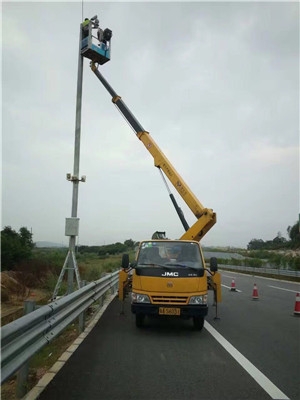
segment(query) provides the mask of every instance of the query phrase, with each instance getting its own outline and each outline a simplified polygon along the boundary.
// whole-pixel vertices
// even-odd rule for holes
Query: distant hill
[[[67,247],[67,246],[61,243],[57,243],[44,241],[37,241],[39,242],[35,242],[35,244],[37,248],[63,248]]]

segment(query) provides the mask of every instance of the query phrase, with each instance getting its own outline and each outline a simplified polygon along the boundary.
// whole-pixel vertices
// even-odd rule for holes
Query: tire
[[[193,317],[193,319],[194,329],[198,331],[201,331],[204,325],[204,317]]]
[[[145,315],[141,314],[136,314],[136,327],[140,328],[143,327],[144,323],[144,321]]]

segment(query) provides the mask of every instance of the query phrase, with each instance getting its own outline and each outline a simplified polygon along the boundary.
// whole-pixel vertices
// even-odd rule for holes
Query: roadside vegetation
[[[228,249],[220,248],[207,248],[206,251],[215,251],[227,253],[235,253],[240,254],[244,258],[238,258],[218,257],[218,263],[225,265],[233,265],[250,267],[255,268],[260,268],[267,267],[277,269],[286,269],[300,271],[300,239],[299,222],[297,222],[292,226],[288,226],[287,230],[288,238],[290,239],[285,239],[280,232],[277,235],[274,239],[265,241],[261,239],[253,239],[247,244],[247,249],[227,248]]]
[[[2,258],[1,267],[1,271],[14,279],[19,283],[17,293],[18,297],[25,297],[29,289],[39,288],[51,294],[54,289],[65,260],[68,248],[35,248],[32,239],[32,235],[24,226],[18,233],[10,227],[5,227],[1,234]],[[76,249],[76,258],[81,279],[88,282],[100,279],[104,273],[112,272],[120,268],[122,253],[127,251],[133,261],[135,243],[130,239],[123,244],[119,243],[106,246],[81,246]],[[9,289],[2,285],[1,296],[2,302],[9,301]],[[60,289],[59,296],[65,294],[67,287],[66,277],[65,276]],[[26,240],[22,239],[25,235]]]

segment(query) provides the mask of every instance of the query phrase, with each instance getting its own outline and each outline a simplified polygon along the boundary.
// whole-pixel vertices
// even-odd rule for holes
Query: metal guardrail
[[[275,269],[264,267],[257,268],[253,267],[239,266],[231,265],[219,264],[219,268],[222,269],[222,268],[231,270],[236,271],[242,271],[254,273],[261,273],[273,275],[292,277],[295,277],[300,278],[300,271],[293,270],[279,269]]]
[[[61,333],[72,321],[78,317],[90,306],[95,302],[110,289],[116,292],[119,278],[119,271],[117,271],[89,284],[70,294],[41,307],[34,311],[6,325],[1,328],[1,384],[5,381],[23,366],[29,359]]]

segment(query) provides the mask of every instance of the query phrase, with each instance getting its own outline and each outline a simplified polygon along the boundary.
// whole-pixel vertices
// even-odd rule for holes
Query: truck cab
[[[135,260],[131,265],[133,271],[132,276],[131,299],[131,311],[135,314],[137,327],[142,327],[145,316],[173,316],[185,319],[192,318],[196,329],[201,330],[204,323],[204,319],[208,312],[207,299],[207,273],[204,258],[199,242],[186,240],[146,240],[141,242]],[[212,270],[216,271],[217,267]]]

